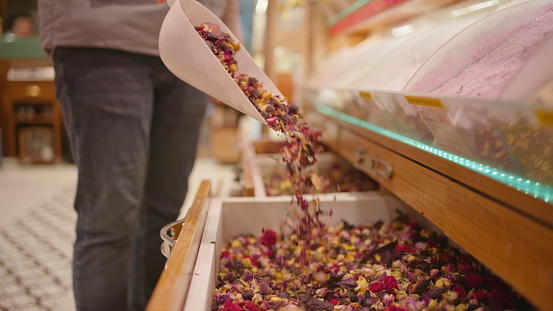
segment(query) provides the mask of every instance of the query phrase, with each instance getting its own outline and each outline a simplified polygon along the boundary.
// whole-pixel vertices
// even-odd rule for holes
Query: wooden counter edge
[[[205,223],[210,192],[211,185],[209,180],[203,180],[201,183],[194,200],[183,222],[183,226],[163,271],[154,290],[146,308],[147,311],[158,311],[181,310],[183,308],[194,267]]]

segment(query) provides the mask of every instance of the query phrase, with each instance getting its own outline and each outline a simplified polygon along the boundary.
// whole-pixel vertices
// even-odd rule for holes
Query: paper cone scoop
[[[206,22],[219,25],[221,30],[229,34],[234,40],[238,41],[236,37],[218,17],[201,4],[194,0],[175,0],[169,1],[170,9],[162,25],[159,41],[159,48],[161,59],[170,71],[180,79],[224,103],[261,122],[267,124],[257,110],[245,95],[193,27]],[[265,73],[260,69],[246,50],[242,48],[235,55],[239,72],[258,79],[262,83],[263,87],[274,95],[282,95]]]

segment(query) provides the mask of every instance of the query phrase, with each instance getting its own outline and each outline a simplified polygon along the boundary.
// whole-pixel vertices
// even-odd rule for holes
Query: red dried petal
[[[251,301],[246,301],[243,307],[246,309],[244,310],[253,311],[260,311],[259,307],[254,303]]]
[[[459,296],[459,298],[464,299],[466,296],[467,295],[465,291],[462,287],[457,284],[455,284],[453,288],[453,290],[457,292]]]
[[[387,291],[391,291],[394,289],[398,289],[399,291],[399,287],[396,278],[393,276],[386,276],[384,279],[384,286]]]
[[[228,258],[230,257],[230,253],[229,250],[226,250],[222,252],[220,256],[220,258]]]
[[[231,303],[233,302],[227,301],[223,306],[223,311],[243,311],[242,307],[241,307],[238,305]]]
[[[488,300],[487,294],[481,289],[479,289],[473,294],[473,298],[476,299],[481,302],[486,303]]]
[[[471,274],[464,277],[467,283],[467,287],[468,289],[472,289],[477,287],[482,283],[484,279],[481,275],[477,274]]]
[[[378,281],[369,285],[369,290],[376,293],[382,291],[384,288],[384,283],[379,281]]]
[[[269,247],[271,247],[276,244],[277,240],[277,235],[274,231],[270,230],[266,230],[263,234],[261,238],[261,243],[266,246]]]

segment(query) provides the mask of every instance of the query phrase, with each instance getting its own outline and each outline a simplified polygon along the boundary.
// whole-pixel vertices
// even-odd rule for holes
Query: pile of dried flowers
[[[240,49],[240,43],[233,40],[230,35],[222,31],[218,25],[207,23],[203,23],[195,29],[250,101],[257,109],[270,127],[284,136],[285,140],[282,149],[282,159],[285,164],[296,207],[290,211],[291,224],[301,237],[307,238],[311,235],[313,230],[322,226],[319,217],[322,213],[317,199],[309,202],[303,198],[304,185],[308,184],[313,185],[317,190],[320,186],[320,180],[316,174],[305,175],[304,169],[314,164],[317,160],[316,155],[324,151],[321,142],[321,131],[310,129],[307,123],[301,121],[303,112],[297,105],[288,105],[284,97],[274,95],[265,89],[257,79],[239,71],[235,55]]]
[[[316,241],[308,243],[293,232],[285,234],[267,230],[259,237],[244,235],[234,238],[220,255],[220,271],[211,310],[289,311],[296,310],[313,311],[317,310],[340,311],[383,310],[391,311],[438,310],[495,310],[532,310],[531,306],[500,279],[486,271],[482,265],[469,255],[460,253],[458,249],[448,247],[447,239],[410,221],[407,215],[402,215],[390,222],[378,222],[361,226],[353,226],[346,223],[321,230]],[[313,260],[304,265],[305,257]]]

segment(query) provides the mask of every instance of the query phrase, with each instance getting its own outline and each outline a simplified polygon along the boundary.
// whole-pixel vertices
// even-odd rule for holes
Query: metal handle
[[[169,224],[163,227],[160,232],[160,235],[163,241],[161,245],[161,253],[168,259],[172,250],[175,245],[183,225],[184,220],[180,220]]]
[[[357,146],[354,153],[355,159],[353,164],[355,168],[363,170],[368,170],[375,173],[380,175],[386,179],[390,179],[393,172],[393,168],[390,163],[382,159],[362,154],[365,152],[364,148]]]

